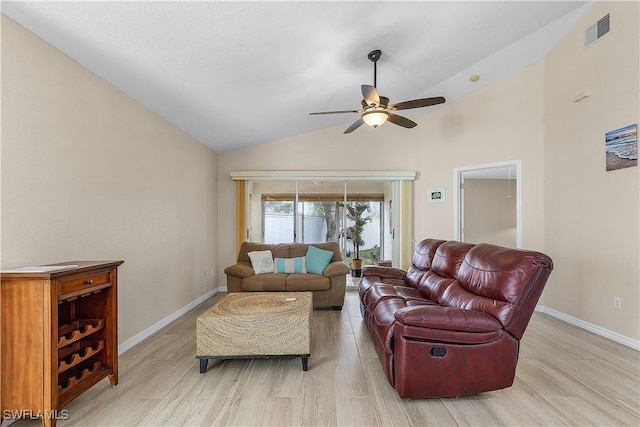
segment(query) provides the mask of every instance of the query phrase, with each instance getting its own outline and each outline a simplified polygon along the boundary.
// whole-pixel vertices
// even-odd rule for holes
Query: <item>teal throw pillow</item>
[[[313,246],[309,245],[308,250],[306,254],[306,269],[308,273],[319,274],[323,274],[323,272],[326,267],[330,262],[333,256],[333,252],[317,248]]]

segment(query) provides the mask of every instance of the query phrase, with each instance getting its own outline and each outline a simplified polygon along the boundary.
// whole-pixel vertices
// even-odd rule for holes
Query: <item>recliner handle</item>
[[[433,357],[437,357],[440,358],[445,356],[447,351],[446,352],[446,348],[438,346],[434,347],[429,348],[429,356]]]

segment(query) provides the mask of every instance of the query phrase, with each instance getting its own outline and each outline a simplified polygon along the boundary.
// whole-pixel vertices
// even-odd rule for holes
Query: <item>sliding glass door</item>
[[[385,246],[385,241],[390,235],[384,232],[389,229],[389,222],[385,220],[385,186],[390,187],[388,183],[371,181],[357,182],[335,181],[251,181],[248,186],[249,196],[249,240],[267,243],[299,242],[310,243],[335,241],[340,243],[344,258],[349,262],[358,255],[364,266],[385,258],[389,245]]]

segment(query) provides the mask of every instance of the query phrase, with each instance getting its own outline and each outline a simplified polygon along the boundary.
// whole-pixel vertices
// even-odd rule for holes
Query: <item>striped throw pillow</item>
[[[305,257],[297,257],[293,258],[274,258],[274,272],[279,273],[307,273],[306,268],[306,262]]]

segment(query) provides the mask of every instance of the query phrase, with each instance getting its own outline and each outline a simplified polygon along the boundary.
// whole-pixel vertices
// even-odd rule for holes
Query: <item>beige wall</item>
[[[217,251],[216,227],[217,217],[217,155],[3,15],[2,20],[2,47],[1,214],[1,264],[3,268],[76,260],[125,259],[120,271],[119,312],[121,343],[216,287],[214,278],[200,279],[205,270],[216,267]]]
[[[569,34],[555,47],[545,60],[545,167],[545,216],[547,224],[545,235],[546,249],[555,261],[555,268],[544,301],[551,308],[636,340],[640,337],[639,250],[639,186],[638,167],[605,172],[604,132],[640,121],[639,64],[639,2],[596,2]],[[589,47],[584,48],[584,30],[610,12],[611,32]],[[576,103],[571,100],[588,87],[593,96]],[[622,310],[613,309],[613,296],[622,297]]]
[[[517,244],[516,198],[516,189],[515,180],[493,179],[464,179],[464,241],[475,243],[486,242],[515,248]]]

